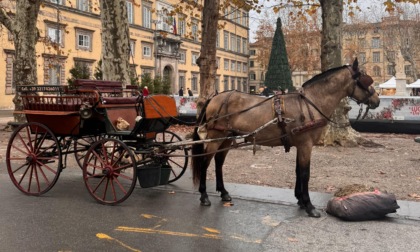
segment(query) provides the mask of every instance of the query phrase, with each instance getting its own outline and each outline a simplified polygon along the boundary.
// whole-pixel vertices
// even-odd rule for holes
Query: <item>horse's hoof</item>
[[[301,200],[297,200],[299,201],[297,203],[300,208],[301,209],[305,209],[305,205],[303,204]]]
[[[308,213],[309,217],[320,218],[321,216],[320,212],[315,209],[307,209],[306,212]]]
[[[202,198],[204,199],[200,199],[200,205],[203,206],[211,206],[211,203],[209,199],[207,198]]]
[[[232,201],[232,199],[228,193],[224,194],[221,195],[222,201],[227,202],[228,202]]]

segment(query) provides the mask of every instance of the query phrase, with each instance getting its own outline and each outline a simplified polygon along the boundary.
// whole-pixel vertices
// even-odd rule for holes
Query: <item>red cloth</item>
[[[149,94],[149,92],[147,88],[143,88],[143,91],[142,89],[143,96],[148,96]]]

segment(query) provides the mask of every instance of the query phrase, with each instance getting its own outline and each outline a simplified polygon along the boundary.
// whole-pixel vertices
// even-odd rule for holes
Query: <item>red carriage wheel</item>
[[[50,129],[41,123],[31,122],[20,125],[13,133],[9,141],[6,154],[6,163],[8,172],[11,179],[14,184],[19,190],[28,195],[40,195],[45,193],[51,189],[58,180],[62,167],[62,162],[61,149],[58,141]]]
[[[128,198],[136,185],[137,175],[135,159],[131,150],[125,143],[118,139],[106,138],[93,143],[87,152],[84,160],[83,169],[83,176],[85,184],[89,192],[95,200],[103,204],[110,205],[114,205],[122,202]]]
[[[185,172],[187,168],[188,164],[188,149],[184,148],[184,145],[174,149],[164,149],[164,154],[168,155],[167,163],[171,166],[171,170],[169,179],[168,183],[171,183],[179,179]],[[156,134],[154,141],[156,145],[161,145],[178,142],[179,142],[183,139],[176,134],[170,131],[165,131]]]
[[[93,143],[105,137],[102,135],[88,135],[90,136],[85,136],[78,138],[74,140],[74,153],[76,161],[80,168],[83,169],[83,163],[87,152]]]

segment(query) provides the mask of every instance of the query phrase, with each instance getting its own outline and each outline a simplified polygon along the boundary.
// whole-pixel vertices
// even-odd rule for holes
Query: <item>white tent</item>
[[[379,88],[396,88],[396,80],[394,76],[387,81],[381,84],[379,84]]]
[[[408,85],[407,87],[412,88],[420,88],[420,79],[418,79],[418,80]]]

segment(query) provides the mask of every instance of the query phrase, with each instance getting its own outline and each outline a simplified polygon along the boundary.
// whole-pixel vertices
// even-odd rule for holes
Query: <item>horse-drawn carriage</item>
[[[173,175],[168,182],[176,181],[184,172],[188,163],[188,148],[184,146],[191,146],[193,180],[199,187],[201,204],[207,206],[211,204],[206,191],[206,173],[211,160],[215,158],[216,174],[216,190],[220,192],[223,201],[230,201],[231,198],[223,183],[222,167],[229,149],[247,145],[284,146],[287,153],[292,146],[296,148],[296,173],[295,196],[300,207],[305,209],[310,216],[319,218],[320,214],[311,203],[308,188],[312,147],[317,143],[328,121],[335,127],[341,127],[339,123],[332,121],[330,117],[343,98],[349,97],[358,103],[365,104],[371,109],[378,107],[380,100],[372,85],[372,78],[359,70],[357,59],[352,66],[345,66],[334,68],[315,76],[304,84],[301,91],[285,94],[277,94],[272,97],[259,97],[235,91],[226,91],[209,98],[203,107],[195,128],[192,141],[183,141],[174,133],[167,131],[172,117],[177,115],[175,102],[172,98],[164,96],[143,97],[134,90],[123,90],[121,86],[114,83],[92,83],[88,81],[76,82],[76,89],[71,91],[55,87],[42,86],[36,87],[21,87],[24,109],[28,122],[15,130],[11,137],[6,156],[8,171],[14,184],[23,192],[30,195],[39,195],[45,193],[55,184],[64,165],[61,157],[73,152],[83,170],[83,177],[90,194],[98,201],[104,204],[114,204],[124,201],[131,193],[136,183],[137,173],[142,186],[142,175],[157,166],[161,174],[164,166]],[[120,130],[115,126],[120,117],[128,122],[128,128]],[[148,186],[168,183],[166,179],[162,181],[162,176],[154,183],[143,181]],[[55,95],[35,94],[38,92],[55,92]],[[244,142],[236,142],[240,138]]]
[[[121,82],[82,80],[76,80],[73,90],[63,86],[51,86],[43,85],[18,87],[23,104],[23,112],[28,122],[16,128],[10,139],[6,154],[7,170],[14,184],[19,190],[28,195],[41,195],[50,190],[56,183],[62,170],[66,167],[68,154],[74,154],[77,163],[83,171],[83,179],[90,194],[99,202],[105,204],[116,204],[125,200],[132,192],[138,179],[142,187],[149,187],[174,182],[183,175],[188,164],[188,149],[182,147],[167,149],[161,147],[166,144],[181,141],[181,137],[166,129],[171,125],[172,118],[177,116],[175,101],[169,96],[159,95],[143,97],[136,89],[123,89]]]

